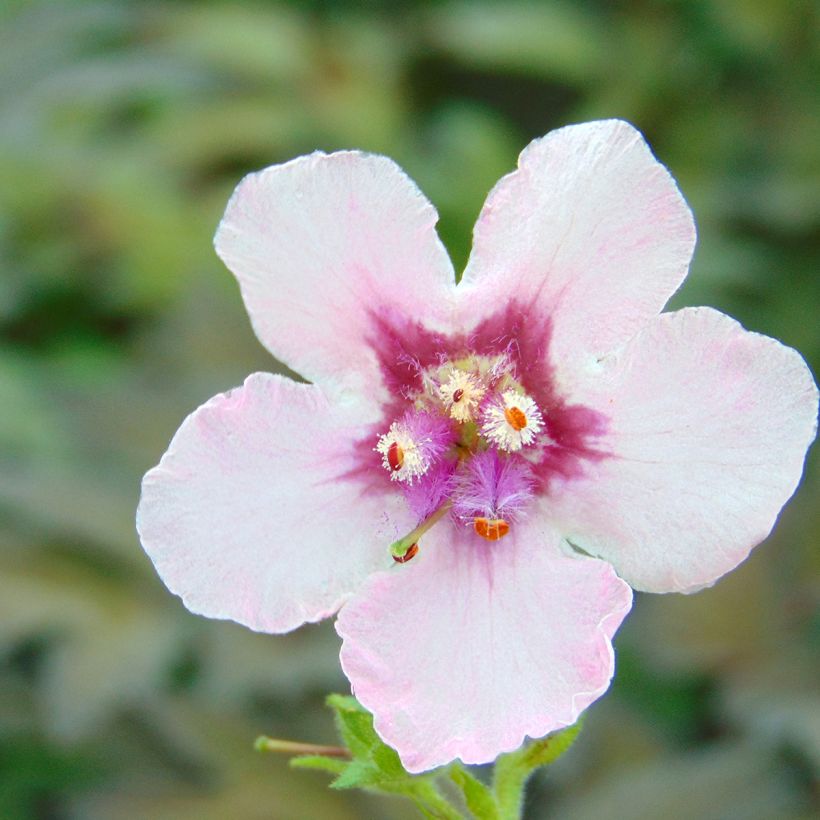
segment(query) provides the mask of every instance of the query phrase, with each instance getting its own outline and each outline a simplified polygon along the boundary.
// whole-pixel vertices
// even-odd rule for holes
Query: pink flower
[[[137,518],[141,540],[166,585],[194,612],[277,634],[338,613],[342,666],[383,739],[396,748],[409,771],[422,771],[456,758],[477,764],[569,723],[606,690],[613,672],[612,636],[631,606],[631,590],[690,592],[709,585],[740,563],[769,532],[800,478],[804,456],[816,430],[817,390],[799,354],[707,307],[659,313],[685,277],[696,237],[691,214],[673,180],[631,125],[616,120],[563,127],[526,147],[517,170],[498,182],[478,219],[472,255],[460,284],[435,231],[436,213],[414,184],[387,158],[354,152],[317,153],[247,176],[235,191],[215,238],[217,252],[236,275],[256,333],[268,350],[312,382],[308,385],[259,372],[241,387],[213,398],[186,419],[159,465],[146,475]]]

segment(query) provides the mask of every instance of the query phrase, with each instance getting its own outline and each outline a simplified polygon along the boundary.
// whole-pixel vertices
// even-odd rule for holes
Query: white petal
[[[537,737],[575,722],[580,712],[607,690],[613,671],[612,636],[631,606],[631,591],[604,561],[563,554],[557,545],[557,535],[534,521],[513,528],[504,539],[490,543],[461,528],[444,522],[421,539],[418,555],[409,563],[375,575],[340,612],[336,628],[344,640],[340,659],[357,697],[374,715],[374,726],[387,743],[396,748],[406,768],[413,773],[439,766],[458,757],[467,763],[485,763],[521,745],[526,735]]]
[[[530,144],[521,155],[518,170],[503,178],[490,194],[475,227],[473,251],[459,289],[465,302],[465,320],[475,322],[512,300],[535,317],[551,317],[550,359],[562,381],[571,381],[579,368],[626,341],[660,310],[686,275],[695,240],[693,218],[671,175],[654,157],[638,131],[624,121],[608,120],[561,128]]]
[[[159,465],[145,475],[137,521],[141,540],[164,582],[194,612],[216,618],[229,618],[259,631],[283,632],[332,614],[372,571],[390,565],[389,544],[411,527],[401,498],[383,494],[349,475],[361,463],[354,454],[354,443],[370,420],[359,405],[331,406],[321,389],[269,374],[254,374],[240,388],[214,397],[185,420]]]
[[[344,384],[372,392],[378,383],[376,358],[370,344],[376,332],[372,318],[418,320],[435,329],[450,328],[455,273],[435,230],[437,213],[415,185],[389,158],[355,152],[342,152],[326,155],[318,152],[247,176],[236,189],[214,239],[217,252],[237,277],[257,335],[273,354],[310,380]]]
[[[768,337],[747,332],[737,322],[710,308],[693,308],[662,315],[615,356],[604,362],[601,377],[590,381],[578,397],[611,418],[606,444],[613,456],[589,465],[585,478],[571,481],[544,503],[565,534],[586,551],[612,561],[618,573],[636,588],[655,592],[692,591],[710,584],[744,560],[752,548],[768,535],[780,511],[800,481],[806,451],[816,432],[817,390],[804,360],[793,350]]]

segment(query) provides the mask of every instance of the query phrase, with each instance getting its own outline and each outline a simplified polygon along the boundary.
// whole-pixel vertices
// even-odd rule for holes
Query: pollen
[[[374,450],[382,456],[382,463],[384,467],[391,475],[391,479],[411,484],[418,478],[426,473],[430,465],[422,450],[421,443],[415,440],[406,424],[399,422],[393,422],[387,433],[381,436]]]
[[[439,397],[451,418],[459,422],[465,423],[473,420],[475,412],[486,391],[476,376],[454,367],[450,372],[447,380],[443,382],[439,388]]]
[[[513,406],[505,409],[504,414],[509,425],[514,429],[518,431],[524,429],[527,425],[527,416],[517,407]]]
[[[473,524],[474,529],[477,534],[488,541],[497,541],[509,533],[510,527],[509,523],[503,519],[490,519],[483,517],[475,517]]]
[[[391,470],[396,471],[400,470],[404,461],[404,452],[398,441],[393,441],[389,446],[386,453],[386,459]]]
[[[532,443],[544,425],[543,418],[539,409],[533,399],[524,393],[511,389],[502,393],[500,397],[486,408],[482,420],[482,432],[487,439],[501,450],[516,451]]]

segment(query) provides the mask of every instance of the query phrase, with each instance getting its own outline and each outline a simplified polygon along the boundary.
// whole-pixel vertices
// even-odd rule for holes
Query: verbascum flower
[[[690,592],[707,586],[740,563],[769,532],[800,478],[805,452],[816,431],[817,390],[799,354],[707,307],[660,313],[685,276],[696,240],[692,215],[673,180],[632,126],[606,120],[562,128],[527,146],[516,169],[493,189],[475,227],[473,252],[460,283],[435,232],[436,212],[412,182],[387,158],[354,152],[317,153],[250,175],[239,184],[216,234],[216,250],[236,276],[257,336],[270,351],[311,383],[258,372],[236,390],[214,397],[186,419],[160,463],[145,476],[137,523],[142,542],[164,582],[194,612],[278,634],[338,613],[342,665],[360,702],[374,714],[376,729],[413,773],[456,759],[479,764],[570,723],[607,689],[613,672],[612,636],[631,607],[632,590]]]

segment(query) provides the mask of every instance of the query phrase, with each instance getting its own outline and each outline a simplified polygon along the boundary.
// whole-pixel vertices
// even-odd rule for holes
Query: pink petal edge
[[[373,331],[373,316],[400,306],[403,312],[431,328],[451,329],[456,278],[449,258],[435,230],[438,214],[413,181],[388,157],[349,151],[327,154],[317,152],[248,175],[240,182],[229,202],[214,239],[216,251],[237,278],[256,336],[274,355],[303,376],[331,390],[345,385],[364,395],[374,395],[383,389],[378,377],[376,358],[368,339]]]
[[[574,723],[582,711],[607,690],[615,667],[611,638],[631,607],[632,591],[605,562],[564,553],[556,544],[557,537],[530,525],[519,527],[517,544],[510,536],[491,545],[450,525],[432,538],[428,534],[413,562],[375,576],[341,609],[335,626],[343,641],[340,660],[357,699],[373,713],[376,732],[398,752],[406,770],[416,773],[440,766],[458,757],[467,764],[491,762],[499,754],[517,749],[528,736],[536,738]],[[545,629],[531,629],[540,617],[548,621]],[[500,637],[498,631],[512,626],[512,630]],[[560,630],[548,631],[563,618]]]
[[[259,373],[249,376],[242,387],[214,397],[186,418],[159,464],[145,475],[136,523],[142,544],[167,587],[181,598],[190,611],[213,618],[234,620],[260,632],[285,632],[332,615],[371,572],[390,565],[388,545],[412,525],[400,497],[382,495],[340,476],[350,471],[353,436],[368,410],[359,404],[332,405],[319,387],[296,383],[281,376]]]
[[[620,120],[605,120],[562,127],[531,143],[521,153],[517,170],[502,178],[489,195],[475,226],[473,250],[458,289],[465,324],[488,314],[511,299],[530,305],[533,316],[550,316],[552,326],[552,363],[562,381],[573,382],[576,372],[629,339],[660,310],[685,278],[696,240],[692,214],[669,171],[657,161],[642,136],[632,125]]]
[[[606,443],[613,455],[587,467],[586,476],[568,483],[543,501],[543,512],[564,535],[587,552],[612,562],[619,574],[635,588],[652,592],[693,592],[708,586],[740,563],[770,533],[781,510],[799,484],[807,449],[816,435],[818,393],[809,368],[797,352],[768,337],[746,331],[734,320],[711,308],[688,308],[659,316],[620,351],[602,361],[600,371],[579,387],[577,396],[610,417]]]

